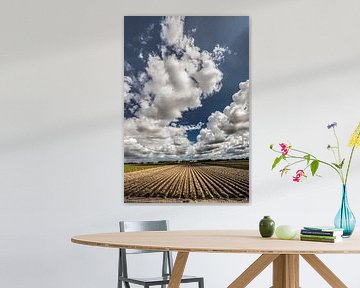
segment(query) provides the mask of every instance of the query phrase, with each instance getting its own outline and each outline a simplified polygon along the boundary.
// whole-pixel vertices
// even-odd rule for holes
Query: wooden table
[[[263,254],[253,263],[236,279],[227,288],[238,288],[245,287],[270,264],[273,263],[273,288],[299,288],[299,256],[303,257],[332,287],[340,288],[347,287],[315,254],[331,254],[360,253],[360,237],[356,235],[339,243],[326,243],[301,241],[297,239],[291,240],[281,240],[273,238],[261,238],[256,230],[218,230],[214,231],[177,231],[155,232],[128,232],[106,233],[76,236],[71,239],[73,243],[102,247],[170,251],[178,251],[168,288],[178,288],[184,271],[188,256],[190,252],[231,253]]]

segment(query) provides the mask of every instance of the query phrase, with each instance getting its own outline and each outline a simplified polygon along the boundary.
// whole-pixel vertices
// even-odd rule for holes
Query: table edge
[[[273,251],[258,249],[215,249],[195,248],[189,249],[177,247],[164,246],[160,247],[158,246],[144,245],[122,244],[104,243],[93,241],[75,239],[80,236],[71,237],[71,242],[75,244],[104,248],[127,249],[137,249],[141,250],[162,251],[181,252],[200,253],[215,253],[238,254],[292,254],[294,255],[311,254],[360,254],[360,250],[354,250],[350,251],[346,250],[340,251],[319,250],[315,251],[307,250],[273,250]],[[330,245],[337,245],[332,243],[324,243]]]

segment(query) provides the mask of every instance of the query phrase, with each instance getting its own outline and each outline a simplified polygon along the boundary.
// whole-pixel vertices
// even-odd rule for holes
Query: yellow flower
[[[349,146],[354,147],[352,146],[360,147],[360,121],[356,129],[352,135],[349,143]]]

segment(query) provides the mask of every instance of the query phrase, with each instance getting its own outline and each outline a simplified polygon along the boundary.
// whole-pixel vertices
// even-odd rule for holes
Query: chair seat
[[[157,277],[141,278],[131,277],[133,278],[119,277],[119,280],[140,285],[148,284],[149,285],[156,285],[167,284],[170,280],[170,276],[166,276],[162,277]],[[181,282],[181,283],[194,282],[201,279],[202,277],[191,276],[183,275]]]

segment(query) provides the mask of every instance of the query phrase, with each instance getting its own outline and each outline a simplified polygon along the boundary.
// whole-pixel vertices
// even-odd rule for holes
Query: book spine
[[[310,235],[327,236],[334,236],[334,232],[330,231],[320,231],[310,230],[306,230],[302,229],[301,232],[301,234],[306,235]]]
[[[336,239],[342,237],[340,236],[338,237],[334,236],[330,236],[314,235],[310,235],[300,234],[301,237],[306,238],[322,239]]]
[[[335,243],[336,240],[334,239],[318,238],[301,237],[301,239],[300,237],[301,241],[307,241],[320,242]]]

